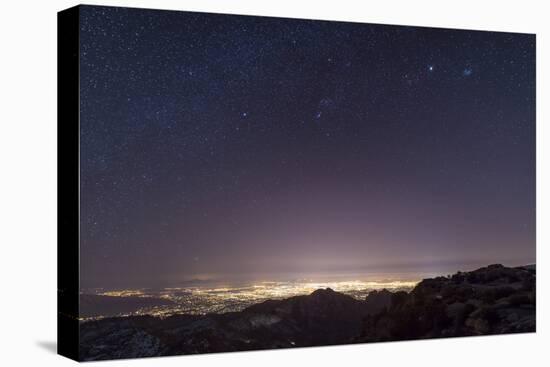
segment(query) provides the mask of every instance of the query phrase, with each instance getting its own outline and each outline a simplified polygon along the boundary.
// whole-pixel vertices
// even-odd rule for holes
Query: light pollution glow
[[[221,313],[239,311],[251,305],[271,299],[283,299],[291,297],[310,294],[318,289],[330,288],[358,299],[364,299],[371,291],[385,289],[392,291],[409,291],[419,282],[410,280],[395,280],[373,281],[349,280],[347,281],[330,281],[326,282],[312,281],[258,282],[253,284],[234,286],[200,286],[163,288],[159,290],[141,289],[128,289],[104,291],[97,291],[97,295],[116,297],[146,297],[167,299],[174,303],[170,305],[155,306],[138,309],[133,312],[118,315],[116,316],[149,315],[160,317],[166,317],[176,314],[196,314]],[[104,318],[100,316],[86,319],[87,320]]]

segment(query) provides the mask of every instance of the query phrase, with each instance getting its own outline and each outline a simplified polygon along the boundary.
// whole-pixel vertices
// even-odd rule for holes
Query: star
[[[382,241],[396,241],[395,250],[420,254],[411,261],[418,261],[427,255],[444,258],[457,248],[445,229],[471,224],[472,233],[459,239],[475,258],[476,243],[484,244],[483,253],[497,253],[497,243],[509,241],[500,233],[493,233],[494,228],[517,228],[517,221],[528,221],[529,229],[510,234],[517,244],[504,243],[506,256],[513,246],[535,248],[529,232],[533,227],[535,108],[535,37],[509,33],[407,28],[367,24],[359,25],[272,18],[224,16],[195,13],[84,7],[80,16],[80,173],[83,210],[82,241],[85,283],[115,287],[114,275],[121,274],[127,284],[138,284],[143,278],[138,267],[150,265],[157,270],[150,282],[168,279],[168,273],[192,276],[191,271],[232,273],[235,264],[259,261],[274,264],[288,259],[301,268],[301,254],[318,253],[320,261],[333,256],[343,263],[367,256],[367,246],[380,253],[375,244],[360,246],[362,239],[369,240],[372,225]],[[375,221],[364,226],[345,215],[334,215],[342,212],[376,217]],[[426,221],[434,223],[437,237],[412,227]],[[329,234],[323,241],[304,241],[295,252],[290,243],[297,238],[322,237]],[[480,226],[462,216],[480,211]],[[104,245],[115,267],[100,261]],[[420,220],[411,224],[408,213],[425,212]],[[497,184],[500,201],[487,199]],[[343,239],[342,252],[330,244]],[[401,261],[401,254],[389,254],[388,260]],[[195,266],[181,269],[182,259]],[[449,210],[438,216],[443,201]],[[183,251],[170,251],[183,241]],[[513,214],[501,216],[503,207]],[[258,244],[255,237],[269,239]],[[314,264],[304,256],[304,265]],[[395,233],[411,226],[412,231]],[[149,248],[159,252],[150,257]]]

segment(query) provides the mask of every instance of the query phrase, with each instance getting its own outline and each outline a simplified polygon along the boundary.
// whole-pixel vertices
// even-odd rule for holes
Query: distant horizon
[[[320,283],[357,281],[362,282],[388,282],[392,281],[411,282],[418,282],[424,279],[450,275],[460,272],[467,272],[495,264],[499,264],[509,267],[516,267],[537,265],[535,261],[528,262],[495,262],[457,265],[455,270],[451,270],[450,265],[439,268],[435,265],[433,270],[420,269],[405,271],[390,270],[366,271],[331,272],[317,273],[294,273],[264,274],[211,274],[207,276],[198,276],[175,281],[168,281],[155,284],[129,284],[109,287],[99,286],[81,287],[81,291],[86,290],[113,290],[162,289],[209,286],[241,286],[274,282],[303,282]]]

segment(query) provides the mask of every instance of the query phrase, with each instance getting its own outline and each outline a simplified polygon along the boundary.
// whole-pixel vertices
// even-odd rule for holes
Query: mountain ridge
[[[499,265],[491,265],[469,272],[459,272],[451,276],[424,279],[409,293],[402,291],[393,293],[386,290],[370,292],[363,301],[327,288],[316,290],[308,295],[302,295],[280,300],[268,300],[248,307],[241,311],[221,314],[193,315],[175,315],[162,319],[151,316],[119,317],[81,323],[80,360],[95,360],[140,357],[285,348],[441,337],[494,334],[536,331],[535,303],[536,268],[531,269],[522,267],[510,268]]]

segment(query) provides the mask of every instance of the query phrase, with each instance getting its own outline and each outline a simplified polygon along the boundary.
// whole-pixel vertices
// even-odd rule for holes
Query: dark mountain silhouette
[[[367,342],[463,336],[529,332],[534,332],[536,328],[535,310],[536,304],[536,279],[534,266],[508,268],[501,265],[492,265],[470,272],[460,272],[449,277],[422,280],[410,293],[398,292],[392,296],[391,305],[388,309],[375,315],[369,315],[364,320],[362,334],[358,339],[359,342]]]
[[[270,300],[247,308],[240,312],[204,315],[177,315],[162,319],[149,316],[113,318],[81,323],[80,356],[82,360],[94,360],[154,356],[314,346],[378,341],[535,331],[535,270],[527,268],[506,268],[500,265],[493,265],[468,273],[458,273],[452,276],[424,280],[410,293],[402,292],[392,293],[386,290],[371,292],[363,301],[328,289],[320,289],[307,296],[297,296],[282,300]]]

